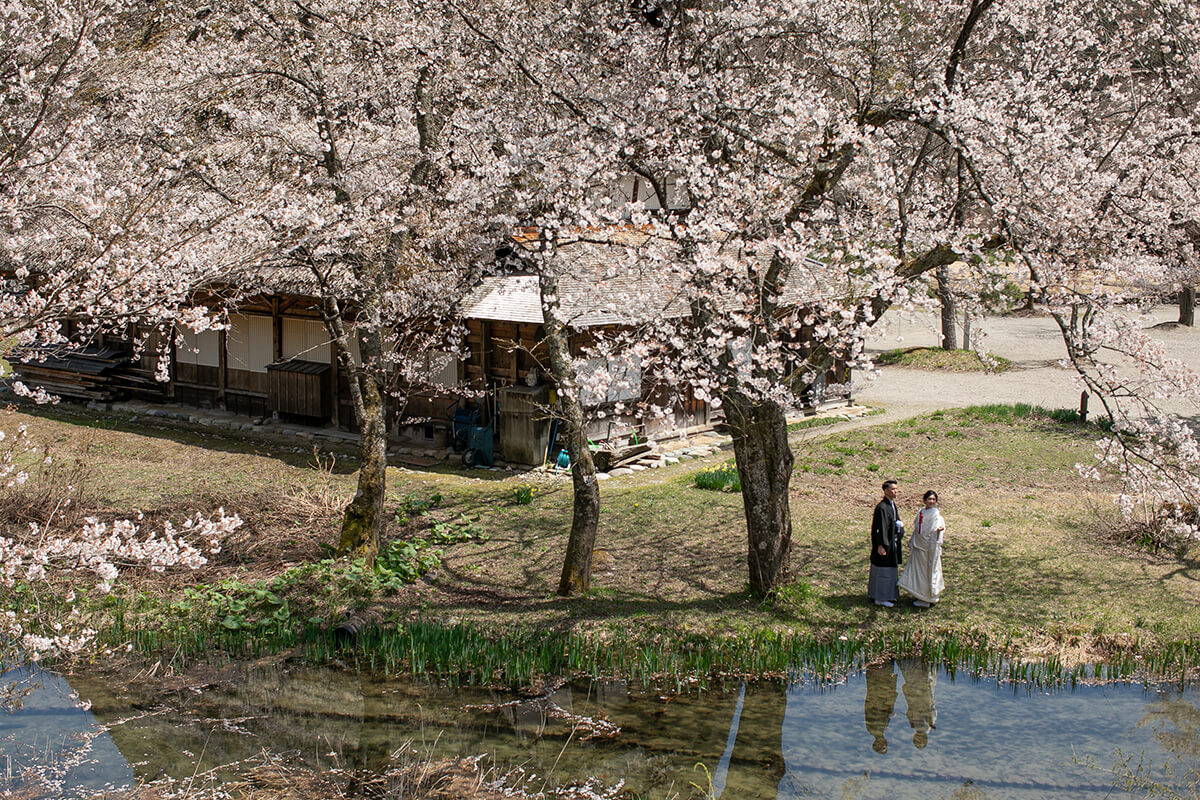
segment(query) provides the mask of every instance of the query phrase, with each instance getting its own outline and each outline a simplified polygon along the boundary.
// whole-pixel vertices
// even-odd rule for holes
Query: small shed
[[[332,402],[331,379],[332,369],[330,364],[293,359],[269,363],[266,368],[269,378],[270,401],[273,410],[281,414],[324,420],[330,416]]]
[[[543,464],[547,456],[553,420],[549,408],[550,387],[546,385],[534,386],[513,385],[496,389],[497,418],[501,456],[507,462],[535,466]]]

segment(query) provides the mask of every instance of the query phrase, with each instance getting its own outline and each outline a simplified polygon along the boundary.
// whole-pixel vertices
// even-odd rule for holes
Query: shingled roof
[[[665,261],[673,248],[658,241],[652,248],[650,236],[626,229],[604,240],[589,239],[559,246],[555,252],[560,304],[572,328],[636,324],[652,318],[672,318],[686,316],[689,310],[682,295],[680,274]],[[468,296],[463,305],[464,317],[485,320],[539,324],[543,321],[538,276],[534,274],[518,272],[485,278]],[[792,277],[784,292],[784,304],[801,304],[811,293],[808,276],[799,270],[792,270]],[[749,256],[740,251],[738,259],[752,258],[765,270],[770,253],[756,253]],[[807,260],[814,266],[821,266],[819,262]]]

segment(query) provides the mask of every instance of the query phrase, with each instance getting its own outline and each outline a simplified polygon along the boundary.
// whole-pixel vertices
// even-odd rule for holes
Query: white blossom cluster
[[[20,423],[11,435],[0,428],[0,481],[6,489],[24,484],[29,480],[29,472],[24,467],[28,457],[36,452],[38,448],[30,439],[26,425]],[[49,456],[44,461],[49,464]]]
[[[210,518],[198,513],[184,523],[179,531],[167,520],[160,532],[151,531],[143,535],[137,520],[124,519],[108,523],[90,517],[75,537],[43,535],[34,522],[30,524],[30,545],[0,536],[0,579],[10,588],[17,580],[38,581],[46,579],[49,570],[93,572],[100,580],[99,588],[106,592],[117,577],[119,566],[144,566],[157,573],[176,566],[194,570],[208,563],[204,553],[219,554],[222,538],[244,524],[236,514],[227,514],[222,507]],[[189,542],[185,537],[203,542],[202,549]]]
[[[227,514],[222,507],[212,517],[198,513],[177,529],[168,520],[159,531],[142,532],[138,520],[123,519],[108,523],[90,517],[75,536],[53,535],[31,524],[27,542],[0,536],[0,580],[7,586],[34,585],[48,581],[52,573],[87,572],[97,577],[96,590],[102,593],[110,592],[121,568],[142,567],[158,572],[171,568],[197,569],[209,562],[207,556],[219,553],[222,539],[244,524],[236,514]],[[96,632],[86,626],[76,629],[69,624],[78,620],[78,610],[73,608],[65,621],[57,620],[50,623],[51,633],[34,633],[44,627],[35,620],[36,608],[23,613],[7,611],[0,620],[6,640],[20,643],[22,657],[35,661],[46,657],[76,654],[91,645]],[[72,589],[65,598],[68,605],[75,602],[75,593]]]

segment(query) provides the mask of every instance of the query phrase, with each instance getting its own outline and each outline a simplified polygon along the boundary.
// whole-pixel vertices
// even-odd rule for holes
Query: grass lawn
[[[1106,486],[1083,482],[1074,463],[1090,461],[1095,429],[993,409],[967,409],[841,433],[820,429],[795,433],[796,469],[792,485],[794,583],[766,602],[747,597],[744,524],[740,494],[695,488],[693,473],[732,457],[729,453],[603,483],[601,524],[591,595],[571,601],[554,596],[570,518],[570,485],[564,479],[486,472],[389,470],[391,496],[405,523],[393,526],[393,537],[427,537],[434,522],[466,525],[485,536],[446,546],[440,568],[398,591],[370,594],[342,582],[340,591],[314,589],[319,573],[288,584],[295,613],[326,615],[364,606],[384,618],[477,623],[487,630],[580,632],[601,639],[707,636],[784,631],[835,639],[960,637],[993,643],[1027,658],[1054,657],[1069,664],[1158,650],[1173,643],[1200,641],[1200,552],[1155,555],[1115,541],[1119,518]],[[163,606],[200,582],[225,592],[231,581],[252,586],[328,556],[323,546],[334,541],[339,509],[354,491],[353,460],[342,453],[317,457],[301,448],[94,417],[61,408],[38,416],[16,413],[34,437],[50,442],[56,471],[11,494],[2,514],[10,532],[45,514],[56,485],[71,478],[78,492],[73,514],[125,515],[140,508],[151,521],[224,507],[247,520],[214,563],[197,573],[136,577],[121,601],[147,625],[159,625]],[[940,604],[924,612],[904,603],[891,610],[865,602],[869,520],[884,477],[897,477],[907,525],[927,487],[938,490],[947,524],[943,562],[947,589]],[[210,626],[215,609],[198,604],[176,623]],[[423,515],[411,501],[441,495],[441,503]],[[518,502],[518,487],[535,482],[531,503]],[[112,600],[93,605],[95,615],[112,608]]]
[[[1002,357],[989,354],[985,362],[974,350],[946,350],[941,348],[916,346],[885,351],[874,360],[881,366],[899,366],[917,369],[957,372],[1004,372],[1012,367],[1012,362]]]

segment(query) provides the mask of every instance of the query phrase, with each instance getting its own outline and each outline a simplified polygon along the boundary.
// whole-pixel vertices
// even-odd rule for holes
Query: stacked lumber
[[[117,393],[118,388],[112,381],[112,374],[129,362],[129,357],[124,351],[113,348],[86,347],[75,349],[58,349],[50,351],[26,352],[9,359],[19,379],[32,387],[39,387],[53,395],[106,402],[111,401]]]
[[[611,449],[602,448],[593,453],[593,460],[597,470],[603,472],[637,461],[654,448],[649,444],[637,444]]]
[[[118,369],[108,375],[109,383],[115,395],[146,400],[163,401],[169,396],[169,383],[158,381],[152,370],[142,369],[129,367],[124,369]]]

